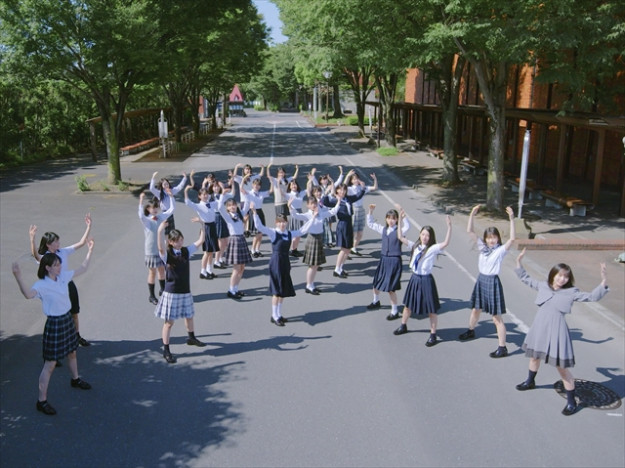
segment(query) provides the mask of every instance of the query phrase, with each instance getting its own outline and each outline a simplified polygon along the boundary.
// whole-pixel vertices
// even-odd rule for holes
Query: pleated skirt
[[[224,255],[224,259],[227,264],[234,265],[252,263],[252,257],[244,235],[237,235],[235,236],[230,236],[226,250]]]
[[[431,274],[425,275],[418,275],[413,273],[407,286],[404,298],[404,303],[405,307],[409,308],[412,314],[417,315],[428,315],[432,313],[436,313],[440,308],[440,303],[436,284],[434,278]]]
[[[71,312],[65,314],[60,316],[48,316],[45,325],[42,340],[42,353],[44,361],[56,361],[65,357],[78,348],[78,338]]]
[[[304,255],[302,262],[310,266],[323,265],[321,264],[327,263],[323,246],[324,241],[323,234],[311,234],[309,233],[306,238],[306,241]]]
[[[401,257],[395,256],[382,256],[375,271],[373,281],[373,288],[385,292],[390,292],[400,290],[401,286],[402,264]]]
[[[471,296],[471,308],[479,309],[492,315],[500,315],[506,313],[506,309],[503,288],[498,275],[487,275],[479,274]]]
[[[172,293],[164,291],[159,299],[159,301],[155,309],[155,316],[164,320],[175,320],[181,318],[192,318],[194,315],[194,308],[193,297],[191,293]]]

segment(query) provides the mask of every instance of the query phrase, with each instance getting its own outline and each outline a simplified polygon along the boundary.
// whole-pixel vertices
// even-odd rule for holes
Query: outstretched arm
[[[84,273],[88,268],[92,253],[94,245],[94,241],[93,239],[89,239],[88,244],[88,251],[86,256],[82,263],[78,268],[74,270],[74,277],[78,276]]]
[[[80,248],[86,244],[89,237],[90,232],[91,228],[91,217],[89,212],[85,216],[86,229],[82,237],[79,242],[73,245],[74,250],[76,250]]]
[[[441,250],[446,248],[448,245],[450,241],[451,237],[452,225],[451,218],[448,214],[446,217],[447,231],[446,236],[444,240],[440,245]]]
[[[472,208],[468,221],[467,227],[467,231],[471,236],[475,241],[477,237],[477,236],[474,230],[474,217],[477,213],[479,211],[480,205],[478,204]]]
[[[35,241],[36,232],[37,230],[37,226],[35,225],[31,225],[29,229],[30,245],[31,249],[31,253],[37,262],[39,262],[41,258],[41,256],[38,252]]]
[[[21,272],[17,261],[12,263],[12,271],[15,277],[18,284],[20,290],[26,299],[30,299],[35,298],[37,294],[36,290],[29,288],[24,284],[21,276]]]
[[[506,210],[509,216],[510,224],[510,237],[508,241],[504,244],[505,250],[509,250],[515,240],[516,236],[515,228],[514,215],[513,209],[511,207],[507,207]]]
[[[200,233],[199,237],[194,243],[194,244],[196,248],[200,248],[204,242],[205,238],[205,229],[204,229],[202,220],[198,217],[194,217],[191,221],[197,223],[201,223],[202,225],[200,228]]]

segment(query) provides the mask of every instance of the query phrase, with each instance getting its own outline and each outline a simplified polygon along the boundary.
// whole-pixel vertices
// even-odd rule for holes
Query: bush
[[[390,147],[381,147],[377,149],[377,152],[382,156],[395,156],[400,153],[396,147],[388,146]]]
[[[353,126],[359,125],[358,124],[358,117],[356,116],[349,116],[348,119],[348,125]],[[367,126],[369,125],[369,119],[370,118],[366,117],[364,119],[364,125]],[[376,119],[374,118],[373,120],[373,124],[375,124],[376,123]]]
[[[75,182],[76,180],[78,190],[82,192],[90,191],[91,189],[87,181],[85,176],[80,175],[76,175],[78,176],[75,176]]]

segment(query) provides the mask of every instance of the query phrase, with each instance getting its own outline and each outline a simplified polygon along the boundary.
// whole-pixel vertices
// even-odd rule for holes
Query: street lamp
[[[329,98],[329,80],[332,76],[332,72],[330,71],[324,71],[323,74],[326,79],[327,84],[326,105],[326,123],[328,123],[328,118]]]

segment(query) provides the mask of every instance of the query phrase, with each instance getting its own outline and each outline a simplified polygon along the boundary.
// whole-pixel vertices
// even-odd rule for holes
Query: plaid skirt
[[[293,231],[301,229],[304,223],[300,220],[294,218],[294,217],[291,216],[287,219],[289,219],[289,225],[288,229]],[[301,209],[294,210],[298,213],[302,213]]]
[[[354,210],[352,218],[353,232],[360,232],[364,231],[366,217],[365,212],[364,206],[356,206],[352,205]]]
[[[431,274],[425,275],[418,275],[413,273],[407,286],[404,298],[404,305],[410,310],[413,315],[428,315],[432,313],[436,313],[440,307],[439,299],[436,284],[434,278]]]
[[[151,268],[157,268],[165,265],[164,264],[164,263],[160,257],[161,256],[155,255],[145,255],[144,260],[146,267]]]
[[[310,266],[322,265],[322,264],[326,263],[326,259],[323,247],[323,234],[311,234],[309,233],[306,239],[305,250],[302,262]]]
[[[229,237],[229,232],[228,225],[219,212],[215,212],[215,223],[216,229],[217,239],[223,239]]]
[[[179,318],[192,318],[194,315],[194,308],[193,297],[191,293],[172,293],[164,291],[161,296],[157,305],[154,313],[156,317],[166,320],[175,320]]]
[[[245,237],[242,235],[237,235],[235,236],[230,236],[227,248],[224,254],[224,260],[227,264],[234,265],[252,263],[252,258]]]
[[[216,227],[216,223],[215,222],[211,223],[204,223],[204,228],[205,236],[203,244],[203,252],[215,252],[219,251],[217,232]]]
[[[78,337],[72,316],[69,312],[60,316],[48,316],[44,328],[42,344],[42,352],[44,361],[56,361],[65,357],[78,348]]]
[[[248,229],[251,235],[255,235],[260,233],[257,228],[255,223],[254,220],[253,216],[250,215],[248,221]],[[266,220],[265,215],[262,209],[257,209],[256,212],[263,225],[266,226]]]
[[[373,288],[383,292],[390,292],[400,290],[401,288],[402,262],[401,257],[397,256],[385,256],[383,255],[380,260],[376,269],[373,280]]]
[[[480,273],[478,277],[471,296],[471,309],[480,309],[492,315],[500,315],[506,313],[506,308],[502,285],[498,275],[484,275]]]

